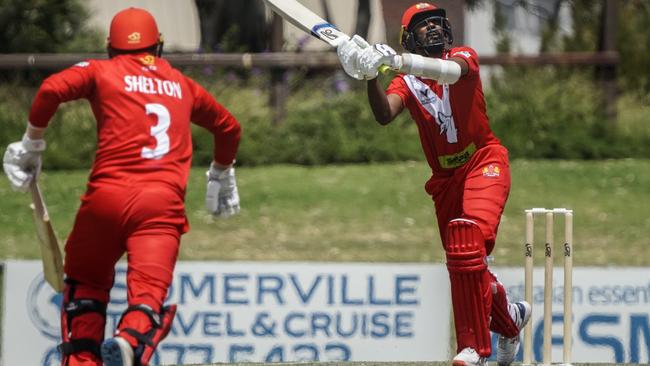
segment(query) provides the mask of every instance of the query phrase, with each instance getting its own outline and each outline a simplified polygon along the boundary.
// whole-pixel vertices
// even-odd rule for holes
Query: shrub
[[[362,83],[358,89],[338,94],[326,86],[331,80],[324,78],[312,78],[295,83],[287,104],[287,112],[283,123],[273,126],[272,112],[268,105],[268,78],[246,80],[226,74],[201,81],[213,95],[237,117],[244,129],[238,157],[238,165],[256,165],[282,163],[313,165],[317,164],[377,162],[424,159],[416,127],[407,112],[402,113],[390,126],[381,127],[374,122]],[[624,96],[620,101],[619,122],[611,123],[603,117],[600,95],[588,76],[579,72],[565,73],[549,68],[534,70],[509,70],[493,80],[486,96],[492,128],[510,151],[512,158],[590,159],[632,157],[650,158],[650,135],[646,126],[647,106],[635,96]],[[81,101],[63,105],[56,114],[46,135],[48,150],[44,157],[44,166],[49,169],[88,168],[91,164],[96,145],[95,122],[87,102]],[[20,138],[25,126],[30,103],[36,89],[15,84],[0,87],[0,149]],[[212,156],[212,136],[199,127],[193,126],[194,164],[206,167]]]
[[[578,72],[563,73],[551,68],[533,69],[509,69],[500,77],[493,80],[491,89],[485,94],[492,128],[509,150],[512,157],[587,159],[614,157],[619,154],[609,147],[614,136],[609,132],[614,129],[604,117],[600,103],[602,98],[590,79]]]
[[[82,1],[77,0],[3,0],[0,9],[0,53],[27,52],[90,52],[100,50],[104,45],[98,31],[88,28],[85,23],[89,16]]]

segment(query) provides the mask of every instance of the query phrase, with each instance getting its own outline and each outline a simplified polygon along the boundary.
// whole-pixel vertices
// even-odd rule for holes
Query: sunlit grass
[[[214,219],[203,210],[205,186],[203,168],[193,169],[188,186],[187,209],[192,231],[183,237],[181,255],[182,260],[299,260],[389,262],[443,262],[443,256],[432,203],[422,188],[429,174],[424,162],[406,163],[309,167],[285,165],[236,169],[243,209],[240,215],[226,220]],[[523,265],[522,248],[524,224],[523,209],[533,207],[567,207],[575,210],[575,265],[619,265],[650,266],[650,220],[647,205],[650,201],[650,160],[578,161],[516,161],[512,162],[512,189],[499,231],[494,265]],[[0,184],[0,258],[38,258],[39,254],[30,211],[28,195],[12,192],[5,179]],[[43,173],[42,185],[56,231],[63,240],[71,228],[87,176],[87,171],[55,171]],[[556,224],[559,242],[561,221]]]

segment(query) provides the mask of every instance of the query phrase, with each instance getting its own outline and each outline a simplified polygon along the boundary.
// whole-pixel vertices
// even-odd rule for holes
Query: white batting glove
[[[239,213],[240,209],[240,202],[236,183],[234,166],[226,169],[220,169],[214,166],[214,161],[206,174],[207,178],[206,209],[215,216],[220,217],[228,217]]]
[[[8,145],[3,158],[3,165],[4,171],[7,176],[14,191],[26,192],[32,180],[40,174],[41,168],[41,152],[45,150],[46,144],[43,139],[37,139],[33,140],[24,135],[22,140]]]
[[[379,68],[384,65],[391,67],[395,64],[395,57],[397,54],[393,48],[385,44],[375,44],[374,46],[363,49],[359,56],[359,70],[368,80],[376,78],[379,72]]]
[[[358,80],[363,80],[366,78],[359,68],[359,57],[362,51],[371,46],[363,38],[357,35],[355,35],[350,39],[341,43],[337,48],[337,54],[344,70],[349,76]]]

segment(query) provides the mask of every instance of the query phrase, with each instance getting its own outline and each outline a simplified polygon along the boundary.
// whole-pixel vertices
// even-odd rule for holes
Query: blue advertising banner
[[[572,293],[573,301],[573,314],[568,314],[573,320],[572,334],[573,338],[572,360],[578,362],[592,362],[650,364],[650,268],[574,268]],[[565,315],[563,309],[563,271],[557,267],[553,273],[554,284],[552,300],[553,307],[552,318],[552,346],[553,362],[562,362],[563,322]],[[533,338],[533,361],[542,361],[544,291],[543,284],[544,272],[543,268],[535,268],[534,277],[532,330]],[[524,298],[524,272],[522,268],[495,268],[498,278],[506,286],[510,300],[519,300]],[[517,360],[522,359],[521,351]],[[496,342],[495,335],[492,343]]]
[[[376,361],[443,360],[448,358],[451,314],[447,271],[443,265],[392,264],[275,263],[241,262],[180,262],[166,302],[179,304],[171,333],[159,347],[152,364],[171,364],[237,362],[338,361]],[[59,329],[61,294],[55,294],[43,280],[39,261],[6,261],[5,265],[4,288],[2,359],[5,365],[58,365],[60,359],[55,347],[60,342]],[[120,264],[108,309],[107,336],[111,334],[126,306],[125,266]],[[24,352],[26,343],[30,345],[30,352]]]

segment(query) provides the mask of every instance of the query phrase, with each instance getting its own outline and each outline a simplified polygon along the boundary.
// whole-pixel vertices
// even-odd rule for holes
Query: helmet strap
[[[443,43],[438,43],[438,44],[423,46],[419,47],[425,54],[428,57],[441,57],[445,49],[445,44]]]
[[[159,34],[159,38],[156,51],[156,56],[158,57],[162,57],[164,42],[164,38],[162,34]]]
[[[161,57],[162,57],[164,42],[162,42],[162,41],[158,43],[156,50],[156,56],[160,58]]]

